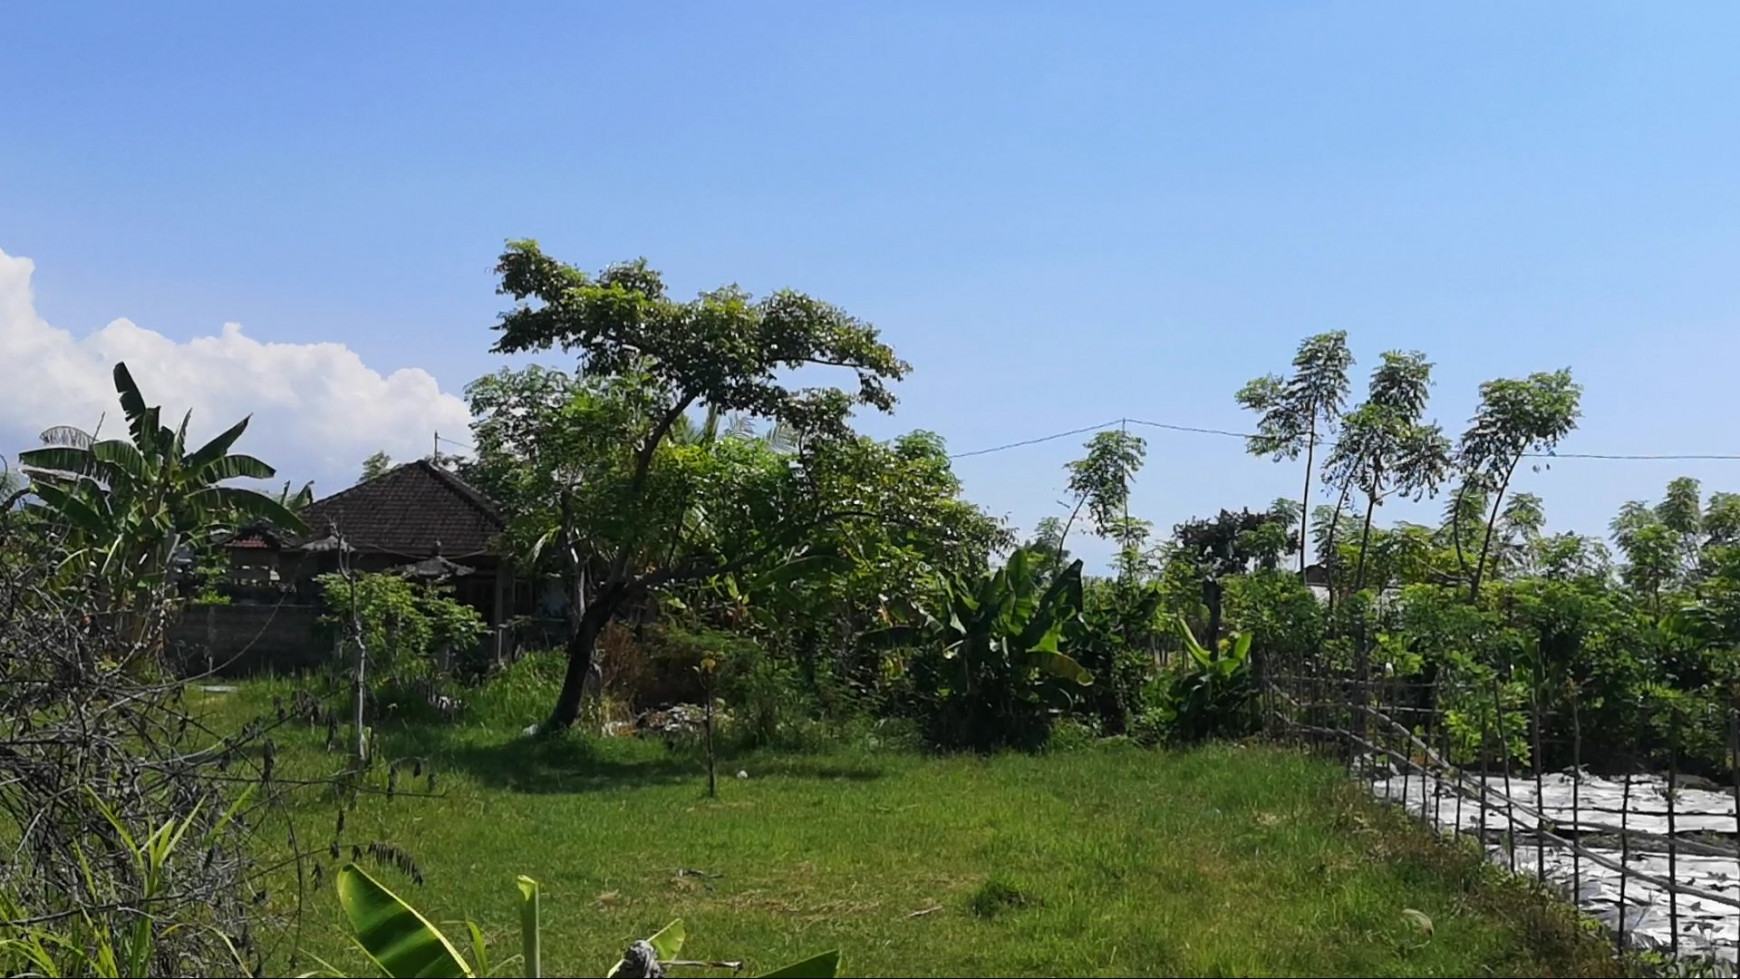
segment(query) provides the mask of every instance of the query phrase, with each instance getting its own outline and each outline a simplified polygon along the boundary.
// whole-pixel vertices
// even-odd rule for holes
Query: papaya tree
[[[564,683],[545,728],[567,727],[578,716],[603,626],[648,596],[675,584],[728,574],[793,547],[812,530],[864,510],[849,501],[820,503],[805,494],[805,463],[832,444],[851,439],[849,414],[860,405],[889,412],[896,401],[887,386],[909,370],[869,325],[805,293],[782,289],[758,299],[732,285],[683,301],[671,296],[661,276],[643,261],[613,265],[595,276],[545,255],[535,241],[511,241],[498,261],[499,289],[515,302],[500,318],[494,352],[512,354],[560,349],[577,357],[572,397],[551,393],[541,419],[558,422],[560,446],[539,452],[546,476],[544,540],[560,541],[572,556],[563,572],[577,612],[569,632]],[[677,444],[671,434],[693,409],[782,425],[801,447],[794,459],[738,438]],[[851,386],[790,387],[791,374],[808,368],[848,372]]]
[[[1133,578],[1139,564],[1141,545],[1148,535],[1148,524],[1128,516],[1128,504],[1134,479],[1145,459],[1147,441],[1124,430],[1098,432],[1085,444],[1086,456],[1067,464],[1069,492],[1078,499],[1075,508],[1057,538],[1058,555],[1055,564],[1061,566],[1063,545],[1071,525],[1084,507],[1087,511],[1095,534],[1119,544],[1119,566],[1121,578]]]

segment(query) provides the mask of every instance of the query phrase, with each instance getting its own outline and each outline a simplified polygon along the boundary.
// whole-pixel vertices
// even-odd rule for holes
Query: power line
[[[434,436],[437,444],[444,443],[468,450],[475,451],[475,446],[461,441],[448,438],[440,435],[437,431]]]
[[[1132,418],[1121,418],[1096,425],[950,455],[951,460],[996,453],[1129,424],[1180,432],[1243,439],[1253,438],[1253,434],[1217,428],[1176,424]],[[1708,453],[1680,453],[1650,454],[1626,453],[1550,452],[1546,453],[1523,453],[1526,458],[1613,461],[1740,461],[1740,454]]]
[[[1256,437],[1248,433],[1243,433],[1220,429],[1180,425],[1142,420],[1130,418],[1125,420],[1132,424],[1145,426],[1168,430],[1198,434],[1204,434],[1245,439]]]
[[[1740,454],[1616,454],[1594,453],[1558,453],[1525,453],[1530,458],[1565,459],[1619,460],[1628,461],[1740,461]]]
[[[1046,442],[1081,434],[1109,429],[1122,423],[1125,419],[1115,419],[1107,422],[1072,430],[987,448],[953,454],[948,458],[957,459],[993,453]]]

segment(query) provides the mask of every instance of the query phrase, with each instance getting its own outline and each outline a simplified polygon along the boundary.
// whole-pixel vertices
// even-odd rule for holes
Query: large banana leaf
[[[91,450],[66,446],[48,446],[21,452],[18,457],[21,465],[27,469],[87,476],[96,476],[100,470],[99,461]]]
[[[300,516],[277,500],[253,490],[241,487],[209,486],[188,495],[187,502],[194,506],[204,508],[213,513],[228,513],[247,518],[264,520],[281,529],[295,533],[304,533],[307,527]]]
[[[171,459],[180,460],[185,453],[186,437],[187,430],[191,420],[191,408],[184,415],[183,419],[175,431],[173,439],[170,444],[167,454]]]
[[[356,865],[344,866],[338,873],[337,884],[340,901],[352,925],[359,943],[388,976],[394,979],[470,979],[473,971],[443,934],[418,912]]]
[[[290,484],[286,483],[285,491],[280,498],[280,502],[293,511],[299,511],[313,502],[314,498],[314,481],[308,481],[293,495],[288,492]]]
[[[141,393],[129,370],[123,362],[118,362],[113,371],[113,377],[123,410],[136,443],[142,444],[156,429],[155,418],[148,427],[145,423],[148,411]]]
[[[70,523],[73,527],[91,537],[105,535],[110,530],[110,521],[82,495],[56,484],[43,482],[34,484],[32,492],[48,507]]]
[[[1086,669],[1070,656],[1054,651],[1035,651],[1032,655],[1037,656],[1039,666],[1042,670],[1083,686],[1092,685],[1094,678],[1092,672]]]
[[[99,462],[109,466],[135,481],[145,481],[149,475],[149,463],[134,445],[128,441],[115,439],[96,442],[90,448],[90,454]],[[116,480],[110,479],[112,485]]]
[[[681,919],[676,919],[647,940],[653,947],[661,962],[675,960],[680,954],[686,939],[686,933]]]
[[[244,478],[267,479],[275,475],[275,469],[255,457],[241,454],[223,456],[208,463],[200,469],[194,469],[190,466],[190,471],[198,473],[202,480],[217,482],[234,478]]]
[[[96,440],[94,434],[74,426],[66,425],[52,426],[40,434],[40,439],[44,444],[77,448],[87,448]]]
[[[1079,612],[1082,606],[1082,561],[1078,559],[1056,577],[1034,607],[1032,617],[1026,621],[1016,643],[1021,647],[1029,650],[1038,647],[1046,634],[1058,627],[1068,616]]]
[[[187,457],[186,464],[190,470],[198,471],[224,457],[235,443],[246,430],[251,420],[250,416],[245,417],[230,428],[212,439]]]
[[[685,931],[681,919],[677,919],[646,940],[652,948],[655,958],[662,964],[667,964],[675,960],[680,953],[685,940]],[[619,976],[627,964],[625,960],[619,960],[607,973],[607,978]]]
[[[838,974],[840,955],[838,951],[830,951],[764,974],[762,979],[834,979]]]
[[[1197,639],[1184,616],[1180,614],[1175,617],[1174,625],[1186,652],[1200,666],[1205,668],[1210,665],[1212,658],[1211,654]]]

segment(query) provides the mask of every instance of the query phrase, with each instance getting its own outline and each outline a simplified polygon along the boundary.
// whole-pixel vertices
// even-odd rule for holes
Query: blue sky
[[[589,268],[644,254],[684,293],[734,281],[749,289],[802,288],[872,321],[915,368],[895,418],[864,421],[878,435],[926,427],[962,452],[1125,416],[1207,427],[1245,428],[1231,394],[1247,377],[1283,367],[1301,336],[1345,328],[1365,370],[1385,348],[1422,348],[1439,364],[1433,414],[1459,432],[1481,380],[1570,365],[1586,388],[1584,421],[1567,452],[1736,453],[1734,365],[1740,346],[1740,8],[1730,4],[1096,4],[1067,14],[1061,4],[420,4],[37,4],[0,15],[0,252],[0,335],[11,348],[0,434],[21,445],[70,402],[86,414],[107,395],[95,365],[114,355],[142,361],[148,394],[218,423],[252,409],[275,428],[249,437],[288,475],[336,490],[374,444],[410,453],[456,416],[450,395],[502,362],[487,352],[497,311],[490,266],[506,237],[537,236],[551,253]],[[1153,431],[1133,511],[1160,524],[1296,492],[1298,469],[1245,458],[1237,440]],[[1556,528],[1599,531],[1623,499],[1653,496],[1678,473],[1740,491],[1740,462],[1564,462],[1526,478]],[[971,496],[1026,528],[1055,509],[1078,438],[959,461]]]

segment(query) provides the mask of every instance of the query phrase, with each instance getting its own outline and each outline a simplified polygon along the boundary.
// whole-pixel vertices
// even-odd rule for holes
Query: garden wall
[[[331,657],[331,645],[318,621],[322,609],[308,605],[275,604],[271,605],[195,605],[187,607],[167,631],[166,643],[169,659],[185,673],[209,673],[229,677],[268,673],[293,673],[324,665]]]

